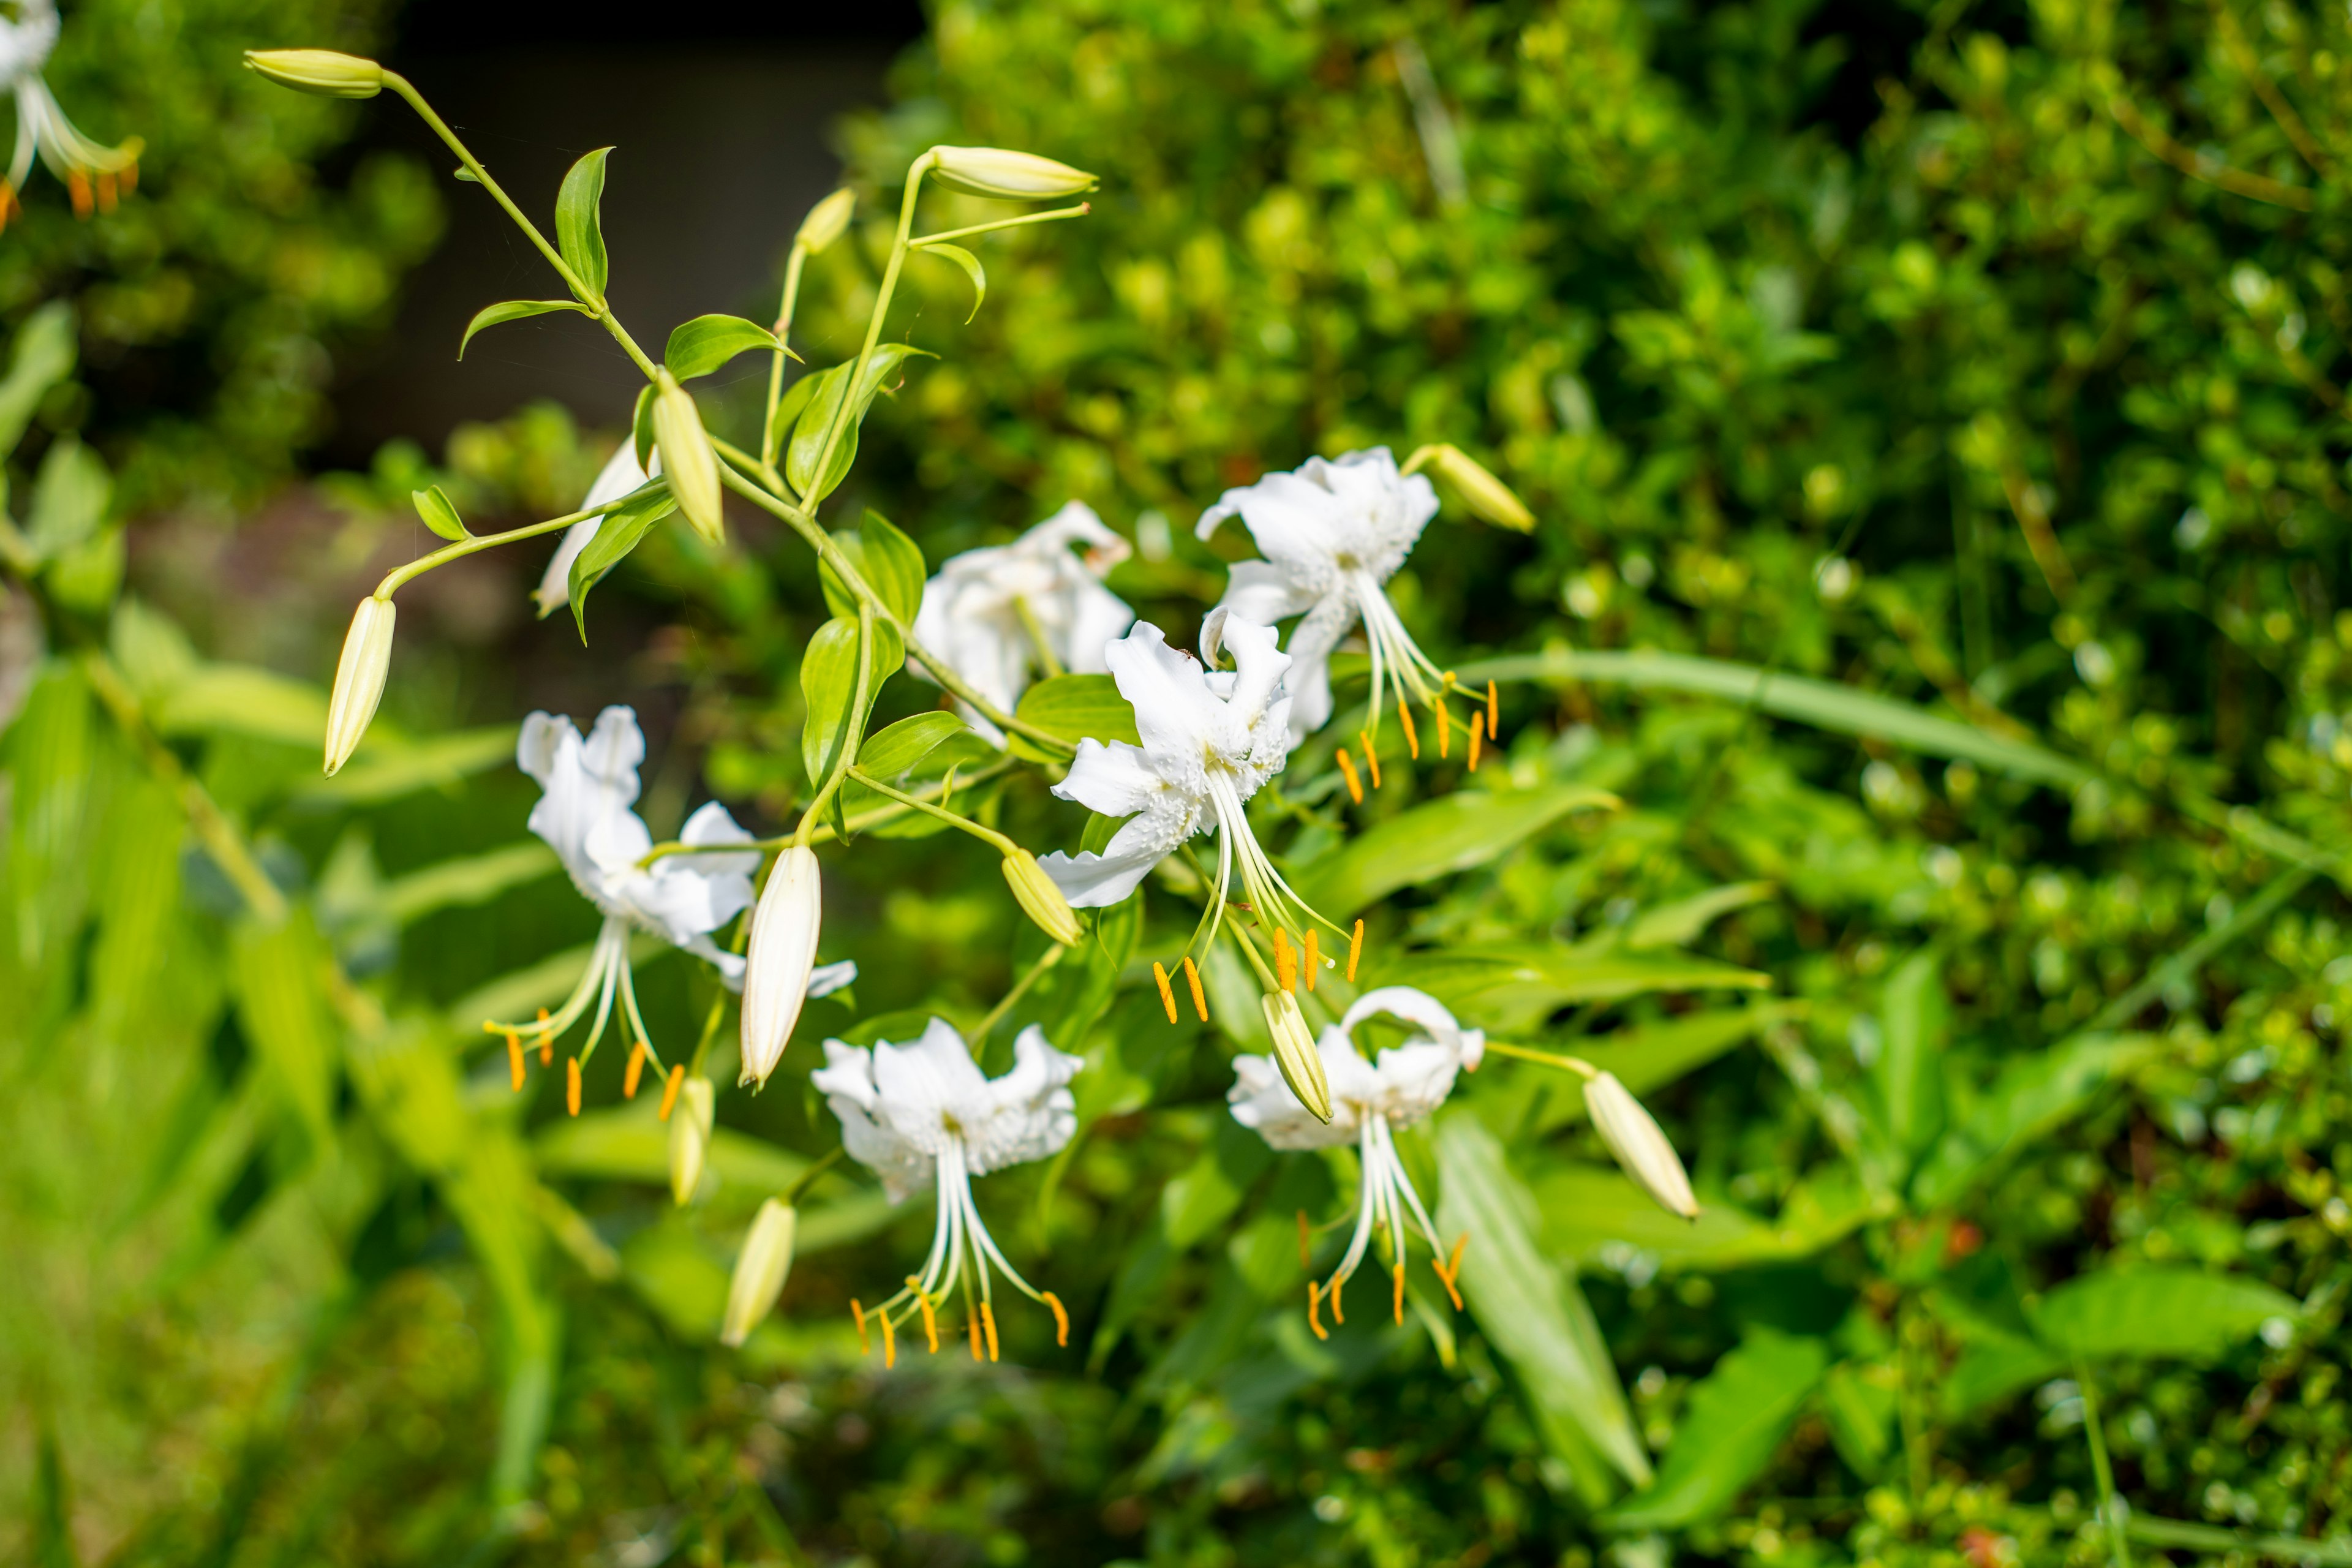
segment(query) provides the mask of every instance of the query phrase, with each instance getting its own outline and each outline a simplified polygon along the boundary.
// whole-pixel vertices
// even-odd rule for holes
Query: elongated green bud
[[[1407,465],[1407,471],[1424,466],[1446,481],[1470,508],[1474,513],[1487,521],[1522,533],[1532,531],[1537,520],[1519,498],[1491,471],[1449,443],[1423,447]]]
[[[324,772],[329,777],[336,773],[350,758],[373,720],[385,688],[395,623],[395,607],[390,600],[371,596],[360,601],[343,646],[331,694],[324,743]]]
[[[846,229],[856,203],[856,193],[846,187],[832,193],[812,207],[804,218],[795,237],[795,244],[812,254],[820,253],[835,242]]]
[[[657,370],[652,418],[662,467],[679,508],[698,534],[715,546],[724,542],[724,529],[717,460],[693,399],[666,367]]]
[[[720,1338],[722,1344],[739,1348],[774,1306],[789,1276],[796,1229],[796,1210],[772,1196],[762,1204],[746,1237],[731,1277]]]
[[[822,925],[822,887],[817,858],[812,849],[795,844],[782,850],[760,898],[750,938],[740,1023],[741,1081],[763,1085],[782,1057],[806,998]]]
[[[1035,154],[1003,149],[940,146],[931,149],[935,179],[944,186],[969,194],[1010,200],[1047,200],[1082,194],[1097,187],[1098,176]]]
[[[1665,1209],[1685,1219],[1695,1220],[1700,1212],[1680,1158],[1653,1118],[1613,1075],[1603,1070],[1584,1085],[1586,1105],[1595,1128],[1622,1168]]]
[[[1311,1032],[1307,1028],[1294,994],[1281,990],[1262,998],[1262,1004],[1274,1041],[1274,1057],[1283,1078],[1305,1107],[1320,1121],[1328,1124],[1333,1115],[1327,1077]]]
[[[1002,861],[1001,869],[1021,908],[1053,941],[1065,945],[1075,945],[1083,935],[1064,893],[1045,874],[1033,855],[1024,849],[1017,849]]]
[[[684,1079],[678,1102],[669,1119],[668,1154],[671,1185],[675,1203],[682,1206],[691,1200],[701,1183],[715,1119],[715,1089],[710,1079],[698,1074]]]
[[[372,98],[383,90],[383,68],[375,61],[333,51],[315,49],[247,50],[244,60],[247,68],[283,86],[315,95],[358,100]]]

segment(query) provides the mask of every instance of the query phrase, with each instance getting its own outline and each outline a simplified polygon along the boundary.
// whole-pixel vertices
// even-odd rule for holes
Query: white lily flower
[[[1408,1218],[1433,1248],[1432,1264],[1458,1310],[1459,1242],[1450,1258],[1397,1152],[1392,1131],[1427,1118],[1445,1100],[1461,1071],[1476,1070],[1486,1050],[1483,1032],[1462,1027],[1444,1006],[1420,990],[1397,985],[1367,992],[1321,1037],[1318,1045],[1333,1106],[1328,1124],[1309,1111],[1269,1058],[1247,1054],[1235,1058],[1236,1081],[1228,1093],[1234,1119],[1279,1150],[1311,1150],[1355,1142],[1361,1170],[1356,1224],[1349,1247],[1327,1284],[1309,1280],[1309,1325],[1324,1338],[1318,1308],[1328,1297],[1336,1321],[1343,1321],[1340,1290],[1362,1262],[1376,1229],[1386,1229],[1391,1261],[1396,1320],[1402,1322]],[[1397,1017],[1423,1031],[1402,1046],[1384,1049],[1369,1062],[1351,1042],[1352,1028],[1377,1013]]]
[[[1054,1293],[1034,1289],[1009,1265],[979,1216],[971,1192],[971,1178],[1060,1152],[1076,1131],[1075,1099],[1067,1086],[1084,1063],[1050,1046],[1034,1024],[1015,1037],[1013,1068],[995,1080],[983,1078],[957,1030],[935,1016],[919,1038],[903,1045],[881,1041],[869,1050],[830,1038],[823,1043],[828,1065],[810,1077],[841,1123],[847,1153],[877,1173],[894,1205],[929,1184],[938,1197],[934,1237],[922,1269],[871,1314],[852,1300],[862,1341],[869,1314],[879,1319],[887,1365],[894,1363],[896,1325],[919,1311],[930,1350],[938,1350],[938,1309],[961,1283],[974,1360],[997,1358],[997,1333],[992,1312],[992,1273],[1054,1311],[1059,1343],[1067,1344],[1067,1313]]]
[[[1228,489],[1200,519],[1196,534],[1206,541],[1227,517],[1240,516],[1263,558],[1234,564],[1221,605],[1237,618],[1268,625],[1293,616],[1304,616],[1291,632],[1288,651],[1296,662],[1289,719],[1293,743],[1322,727],[1333,712],[1328,662],[1342,638],[1361,620],[1371,658],[1370,714],[1376,734],[1389,683],[1426,707],[1441,701],[1447,685],[1444,675],[1415,645],[1383,593],[1383,584],[1404,563],[1440,503],[1427,477],[1402,474],[1387,447],[1376,447],[1330,459],[1312,458],[1296,471],[1269,474],[1253,485]]]
[[[585,519],[567,529],[533,595],[539,616],[542,618],[569,605],[569,576],[574,562],[594,539],[604,519],[601,516]],[[649,475],[637,462],[634,440],[626,437],[593,482],[579,508],[583,510],[611,505],[647,482]],[[654,473],[660,472],[659,453],[655,454]]]
[[[14,95],[17,108],[17,131],[5,184],[0,186],[0,226],[4,228],[18,191],[23,188],[37,153],[54,176],[68,185],[77,214],[87,217],[93,205],[110,211],[119,190],[126,191],[135,184],[140,140],[133,138],[116,148],[103,147],[79,132],[64,114],[39,74],[57,41],[60,26],[54,0],[19,0],[9,14],[0,14],[0,94]]]
[[[1268,626],[1213,613],[1202,633],[1204,650],[1213,655],[1221,639],[1237,662],[1234,671],[1213,670],[1167,645],[1159,627],[1143,623],[1105,649],[1106,661],[1122,696],[1133,706],[1141,744],[1081,739],[1068,773],[1052,793],[1107,816],[1129,817],[1101,852],[1052,853],[1039,861],[1076,908],[1103,907],[1122,901],[1159,861],[1197,833],[1222,829],[1214,894],[1202,929],[1211,929],[1223,905],[1236,859],[1255,912],[1267,925],[1299,934],[1311,913],[1271,864],[1248,825],[1244,804],[1286,764],[1290,745],[1286,675],[1293,664]]]
[[[487,1025],[492,1032],[539,1037],[543,1047],[594,1005],[595,1016],[581,1059],[592,1054],[619,1000],[625,1028],[658,1061],[635,999],[627,947],[632,931],[646,931],[714,965],[730,989],[740,990],[745,968],[742,957],[719,950],[709,936],[753,902],[751,877],[761,857],[751,837],[718,801],[706,803],[687,820],[679,840],[709,852],[672,854],[641,866],[654,844],[649,830],[634,810],[646,744],[633,709],[607,706],[584,741],[569,719],[537,711],[525,720],[518,747],[518,764],[545,791],[528,819],[530,829],[553,848],[576,888],[606,916],[586,972],[562,1008],[531,1023]],[[807,994],[821,995],[854,982],[856,966],[846,963],[822,967],[810,976]]]
[[[969,551],[949,558],[926,584],[913,631],[916,637],[1001,710],[1011,713],[1036,673],[1104,673],[1104,647],[1134,624],[1134,611],[1102,584],[1101,576],[1128,555],[1130,546],[1082,501],[1072,501],[1009,544]],[[956,710],[973,729],[1001,749],[1006,739],[997,727],[960,701]],[[908,671],[929,680],[930,673],[910,659]]]

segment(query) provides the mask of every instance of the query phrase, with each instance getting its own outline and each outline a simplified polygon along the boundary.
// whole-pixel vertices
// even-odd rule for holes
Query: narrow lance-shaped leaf
[[[921,247],[922,253],[939,256],[953,263],[964,272],[973,287],[975,297],[967,322],[975,318],[986,296],[986,277],[982,265],[973,252],[950,243],[933,243]]]
[[[911,625],[919,608],[927,571],[921,549],[906,534],[878,512],[868,509],[861,524],[862,574],[890,612],[903,624]]]
[[[434,485],[425,489],[412,491],[412,501],[420,518],[434,533],[453,542],[463,541],[470,536],[457,509],[438,485]]]
[[[574,301],[549,300],[517,300],[499,302],[484,308],[473,317],[461,338],[458,359],[462,360],[473,336],[486,328],[513,321],[560,311],[589,314],[587,308]]]
[[[569,599],[582,640],[585,645],[584,607],[590,591],[608,573],[638,546],[655,525],[676,510],[676,502],[664,481],[656,478],[625,500],[601,520],[590,542],[572,561],[568,578]]]
[[[663,361],[680,381],[711,374],[737,355],[756,348],[782,349],[784,345],[767,329],[743,318],[723,314],[707,314],[679,324],[669,335]]]
[[[612,147],[592,151],[578,160],[565,176],[557,199],[556,222],[559,251],[593,299],[601,300],[607,285],[609,264],[601,226],[600,205],[607,158]]]
[[[1685,1525],[1724,1509],[1761,1472],[1827,1368],[1828,1355],[1822,1341],[1759,1329],[1745,1342],[1724,1356],[1695,1388],[1653,1485],[1603,1516],[1610,1524],[1624,1528],[1653,1529]]]
[[[847,362],[806,378],[812,387],[787,448],[785,478],[811,503],[835,489],[856,458],[858,428],[881,386],[910,356],[928,353],[905,343],[877,345],[853,395],[848,385],[856,362]],[[846,422],[820,478],[814,470],[830,426],[847,401]]]

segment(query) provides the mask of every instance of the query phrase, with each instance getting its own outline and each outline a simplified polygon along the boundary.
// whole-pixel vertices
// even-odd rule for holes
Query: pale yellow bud
[[[1460,495],[1475,514],[1490,522],[1520,532],[1532,531],[1537,520],[1517,496],[1490,471],[1450,443],[1423,448],[1417,466],[1425,466],[1444,480]]]
[[[385,688],[395,623],[395,607],[390,600],[371,596],[360,602],[342,647],[331,695],[324,743],[324,773],[331,777],[350,759],[373,718]]]
[[[1294,994],[1279,990],[1261,999],[1273,1040],[1275,1060],[1286,1083],[1304,1106],[1320,1121],[1328,1124],[1333,1115],[1327,1077],[1312,1035],[1307,1026]]]
[[[782,1056],[801,1012],[814,963],[822,920],[821,882],[817,859],[812,849],[795,845],[782,849],[761,894],[750,937],[741,1013],[741,1080],[763,1085]]]
[[[657,369],[652,424],[663,469],[679,510],[698,533],[714,546],[723,542],[724,534],[718,463],[693,398],[666,367]]]
[[[804,218],[795,237],[795,244],[812,254],[820,253],[835,242],[846,229],[856,199],[853,190],[843,188],[834,192],[812,207]]]
[[[1024,849],[1017,849],[1002,861],[1001,869],[1021,908],[1051,940],[1065,945],[1076,945],[1082,934],[1076,918],[1060,888],[1046,875],[1033,855]]]
[[[710,1079],[698,1073],[683,1081],[678,1101],[669,1119],[668,1152],[670,1179],[674,1200],[680,1206],[689,1202],[700,1185],[715,1121],[715,1089]]]
[[[786,1281],[792,1262],[796,1226],[796,1210],[772,1196],[762,1204],[746,1237],[731,1277],[720,1337],[721,1343],[739,1348],[774,1306]]]
[[[1680,1159],[1653,1118],[1612,1074],[1603,1071],[1584,1085],[1586,1105],[1594,1126],[1622,1168],[1665,1209],[1685,1219],[1696,1219],[1700,1212]]]
[[[1035,154],[1003,149],[942,146],[931,149],[935,177],[940,184],[969,194],[1010,200],[1046,200],[1082,194],[1095,188],[1099,179],[1094,174]]]
[[[383,68],[375,61],[333,51],[315,49],[247,50],[244,59],[247,67],[275,82],[310,94],[356,100],[373,98],[383,89]]]

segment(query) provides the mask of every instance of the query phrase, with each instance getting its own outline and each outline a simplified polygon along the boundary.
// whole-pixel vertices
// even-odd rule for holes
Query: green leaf
[[[1573,1164],[1554,1167],[1533,1184],[1545,1218],[1540,1231],[1547,1249],[1581,1268],[1601,1267],[1630,1246],[1670,1269],[1726,1269],[1811,1256],[1850,1234],[1877,1212],[1867,1194],[1842,1166],[1826,1167],[1817,1181],[1800,1184],[1770,1222],[1726,1203],[1710,1199],[1696,1221],[1685,1221],[1667,1211],[1612,1166]]]
[[[653,420],[656,388],[650,384],[640,389],[632,417],[632,436],[638,471],[650,473],[656,442]]]
[[[575,301],[556,300],[513,300],[485,307],[473,317],[461,338],[458,359],[462,360],[472,337],[484,329],[513,321],[560,311],[570,311],[585,315],[593,313],[586,307]]]
[[[587,546],[574,558],[568,575],[569,601],[582,641],[585,646],[584,608],[590,592],[607,574],[637,547],[656,525],[677,509],[666,481],[657,478],[646,483],[604,515]]]
[[[803,375],[792,383],[783,392],[771,418],[767,433],[767,441],[780,447],[795,423],[805,410],[816,389],[818,378],[814,375]]]
[[[867,509],[858,530],[863,548],[859,572],[898,622],[911,626],[919,608],[928,570],[919,546],[879,512]]]
[[[657,1119],[657,1096],[644,1095],[620,1107],[548,1122],[532,1142],[532,1152],[543,1174],[585,1180],[625,1181],[666,1187],[669,1180],[667,1124]],[[785,1192],[807,1171],[807,1159],[755,1136],[724,1126],[714,1129],[707,1160],[722,1186],[763,1195]]]
[[[810,391],[786,448],[785,478],[812,504],[836,489],[856,458],[858,429],[882,384],[911,356],[929,353],[904,343],[877,344],[853,394],[849,384],[856,362],[847,362],[804,378]],[[821,479],[814,470],[830,426],[847,401],[846,422]]]
[[[2151,1035],[2073,1037],[2037,1055],[2007,1062],[1992,1085],[1930,1151],[1914,1178],[1912,1194],[1918,1207],[1933,1208],[1956,1201],[1969,1186],[2003,1166],[2009,1158],[2087,1108],[2105,1088],[2162,1053],[2162,1040]]]
[[[743,318],[723,314],[707,314],[684,322],[672,331],[665,349],[664,363],[680,382],[713,373],[737,355],[755,348],[777,349],[782,346],[769,330]]]
[[[1693,1388],[1653,1486],[1606,1512],[1604,1521],[1620,1529],[1659,1529],[1684,1526],[1720,1511],[1762,1471],[1828,1366],[1828,1352],[1822,1341],[1759,1328]]]
[[[337,1050],[324,988],[333,958],[305,911],[299,909],[274,928],[247,918],[236,927],[232,945],[231,976],[243,1031],[278,1090],[310,1135],[314,1150],[322,1150],[331,1142]]]
[[[35,484],[26,531],[35,553],[43,560],[57,560],[96,536],[104,519],[111,495],[112,479],[103,461],[70,433],[56,440],[46,453]]]
[[[1507,1034],[1538,1026],[1563,1005],[1619,1000],[1650,993],[1769,988],[1769,976],[1725,963],[1677,953],[1628,952],[1609,944],[1570,947],[1555,943],[1529,942],[1459,947],[1408,959],[1381,954],[1366,959],[1376,973],[1398,964],[1398,983],[1412,984],[1486,1028]]]
[[[1417,805],[1373,826],[1331,855],[1305,868],[1296,883],[1308,904],[1331,920],[1343,921],[1400,888],[1417,885],[1488,863],[1576,810],[1618,808],[1619,798],[1605,791],[1573,784],[1524,791],[1468,790]]]
[[[1113,678],[1099,673],[1054,677],[1033,684],[1024,690],[1014,710],[1020,720],[1071,742],[1088,738],[1107,742],[1114,741],[1140,744],[1133,708],[1118,692]],[[1045,755],[1017,734],[1010,739],[1014,753],[1032,760],[1042,760]]]
[[[32,310],[16,334],[6,376],[0,380],[0,456],[14,450],[46,395],[72,373],[78,355],[76,316],[71,303],[56,299]]]
[[[803,760],[812,784],[820,784],[830,773],[842,750],[864,715],[852,713],[857,680],[859,622],[838,616],[824,625],[810,641],[803,659],[800,679],[809,712],[802,736]]]
[[[585,285],[592,298],[601,299],[607,288],[609,263],[601,226],[601,197],[604,182],[606,159],[613,148],[595,149],[579,159],[565,175],[556,203],[556,226],[559,249],[567,264]]]
[[[1660,947],[1682,947],[1697,939],[1707,925],[1727,913],[1765,900],[1776,891],[1770,882],[1752,881],[1716,888],[1694,896],[1643,911],[1628,926],[1622,942],[1627,948],[1639,951]]]
[[[349,805],[377,805],[431,788],[451,790],[467,777],[495,766],[512,765],[518,726],[507,723],[436,736],[410,744],[388,746],[379,742],[362,759],[328,779],[311,773],[296,791],[297,801]]]
[[[2268,1285],[2244,1277],[2212,1274],[2185,1265],[2106,1269],[2076,1277],[2052,1289],[2029,1313],[2039,1339],[2057,1351],[2094,1358],[2135,1356],[2210,1360],[2273,1318],[2294,1318],[2301,1310],[2298,1301]]]
[[[1475,1117],[1457,1110],[1437,1119],[1434,1134],[1442,1189],[1438,1223],[1445,1234],[1467,1234],[1459,1282],[1466,1304],[1487,1341],[1515,1369],[1549,1446],[1570,1467],[1580,1493],[1597,1505],[1614,1489],[1595,1461],[1601,1458],[1637,1486],[1650,1482],[1652,1472],[1597,1322],[1572,1277],[1564,1277],[1539,1251],[1534,1240],[1540,1212],[1534,1198],[1512,1172],[1502,1146]]]
[[[230,734],[281,742],[308,749],[314,748],[324,727],[328,706],[325,693],[313,685],[252,666],[219,663],[205,665],[176,688],[152,715],[157,729],[167,735]]]
[[[967,318],[967,323],[975,317],[985,298],[987,285],[985,272],[978,258],[969,250],[949,243],[933,243],[920,247],[920,253],[938,256],[953,263],[965,273],[975,291],[973,306]]]
[[[1586,1039],[1576,1046],[1576,1053],[1600,1069],[1612,1073],[1627,1089],[1637,1096],[1674,1080],[1724,1054],[1770,1024],[1803,1016],[1804,1003],[1759,1003],[1755,1005],[1696,1012]],[[1541,1133],[1585,1118],[1584,1096],[1564,1081],[1546,1100],[1531,1131]]]
[[[1875,1479],[1893,1448],[1899,1395],[1889,1369],[1849,1360],[1831,1368],[1821,1387],[1820,1409],[1840,1457],[1864,1480]]]
[[[1943,1058],[1949,1034],[1948,1010],[1937,954],[1928,949],[1913,955],[1887,980],[1883,997],[1883,1040],[1871,1070],[1887,1136],[1907,1163],[1927,1146],[1943,1129],[1942,1083]]]
[[[412,491],[412,501],[421,520],[436,534],[453,542],[471,537],[457,510],[437,484],[423,490]]]
[[[859,767],[877,779],[891,780],[909,771],[941,744],[956,734],[967,732],[968,727],[952,713],[934,710],[898,721],[869,737],[859,749]]]
[[[480,906],[516,888],[538,880],[562,869],[561,862],[544,844],[533,838],[479,854],[442,860],[384,884],[377,899],[377,913],[396,926],[404,926],[443,909]]]

